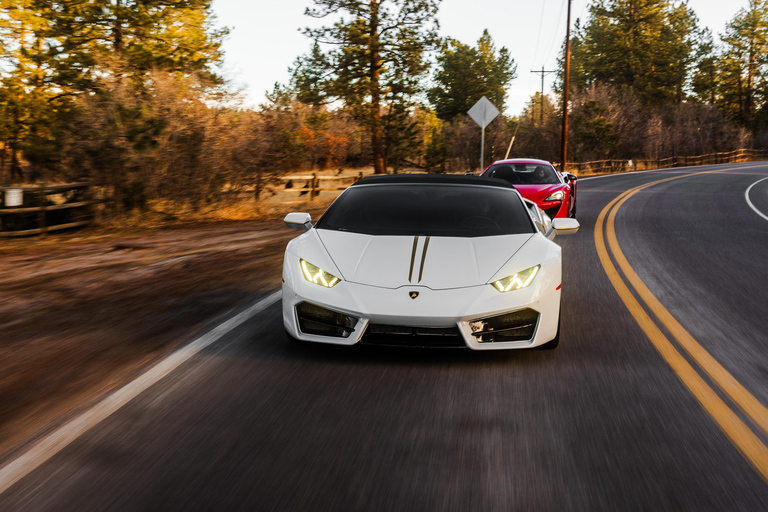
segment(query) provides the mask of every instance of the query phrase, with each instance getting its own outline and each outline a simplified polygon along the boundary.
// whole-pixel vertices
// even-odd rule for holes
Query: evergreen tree
[[[620,87],[630,87],[646,101],[652,103],[682,101],[685,96],[685,89],[692,58],[697,19],[684,2],[676,5],[669,0],[596,0],[590,7],[590,17],[581,33],[577,33],[578,43],[572,50],[572,59],[575,64],[573,85],[587,86],[597,82]]]
[[[3,14],[0,18],[0,77],[3,89],[0,99],[0,143],[9,149],[12,180],[19,180],[23,161],[28,162],[34,171],[55,167],[58,159],[59,127],[71,121],[73,99],[85,92],[98,93],[100,81],[115,73],[151,87],[150,72],[156,69],[192,75],[212,84],[218,81],[214,67],[221,59],[219,47],[225,31],[214,29],[210,0],[0,0]]]
[[[486,96],[496,107],[503,111],[505,102],[507,88],[516,75],[516,66],[507,49],[503,47],[497,50],[489,33],[486,29],[474,48],[453,39],[446,40],[437,56],[438,68],[433,79],[437,85],[429,90],[428,96],[439,118],[449,121],[460,115],[464,115],[482,96]]]
[[[697,34],[696,47],[696,59],[691,78],[691,88],[694,95],[700,102],[704,103],[715,104],[718,83],[717,79],[718,71],[718,65],[712,33],[709,29],[703,29]]]
[[[55,56],[67,60],[70,68],[81,69],[84,73],[106,55],[114,55],[125,62],[128,69],[133,72],[145,72],[152,69],[213,74],[212,66],[221,60],[220,43],[227,30],[217,29],[213,26],[215,20],[211,8],[211,0],[39,0],[49,3],[52,14],[52,33],[65,41],[58,49]]]
[[[315,41],[309,54],[300,56],[295,62],[293,68],[289,69],[291,76],[291,88],[296,92],[296,98],[303,103],[317,107],[321,106],[329,100],[328,95],[328,91],[324,90],[324,81],[327,70],[332,66],[319,44]]]
[[[756,112],[766,100],[766,81],[768,77],[768,0],[750,0],[749,8],[741,10],[728,25],[725,33],[722,37],[724,48],[720,65],[721,69],[721,83],[720,87],[721,105],[733,117],[747,126],[751,126]]]
[[[0,0],[0,6],[4,14],[0,19],[0,44],[2,48],[0,68],[0,82],[2,89],[0,96],[0,114],[2,118],[0,125],[3,147],[8,149],[10,181],[22,181],[22,154],[38,152],[52,137],[51,132],[56,122],[53,118],[57,108],[52,102],[57,93],[51,88],[55,85],[50,79],[51,66],[46,53],[55,42],[50,39],[50,12],[45,3],[37,0]]]
[[[334,19],[332,25],[317,29],[306,29],[306,34],[313,38],[322,48],[328,48],[323,58],[318,58],[322,52],[315,48],[309,56],[301,59],[299,69],[302,75],[293,82],[299,86],[298,96],[312,99],[341,100],[369,130],[375,173],[386,173],[385,127],[383,114],[387,109],[385,103],[394,103],[390,111],[402,111],[404,102],[421,91],[420,79],[429,67],[424,54],[435,44],[437,28],[436,16],[439,0],[313,0],[316,7],[307,9],[306,14],[312,17]]]

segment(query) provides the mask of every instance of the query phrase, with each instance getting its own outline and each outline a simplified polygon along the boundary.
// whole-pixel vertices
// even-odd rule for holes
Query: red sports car
[[[483,172],[482,176],[502,179],[512,183],[524,198],[536,203],[550,218],[561,217],[576,217],[576,175],[569,173],[560,173],[548,162],[542,160],[526,159],[509,159],[495,162]]]

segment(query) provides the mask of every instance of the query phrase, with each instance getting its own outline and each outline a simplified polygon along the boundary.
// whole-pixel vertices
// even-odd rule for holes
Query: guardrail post
[[[41,231],[42,236],[43,235],[47,234],[47,223],[46,218],[45,199],[46,195],[44,189],[42,189],[36,193],[36,202],[39,208],[38,219],[38,227]]]
[[[318,188],[318,183],[317,174],[315,173],[314,172],[312,176],[311,183],[310,200],[313,200],[318,193],[316,189]]]

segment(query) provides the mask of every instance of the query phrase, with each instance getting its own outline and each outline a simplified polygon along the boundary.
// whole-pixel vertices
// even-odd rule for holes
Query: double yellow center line
[[[648,187],[683,178],[720,171],[697,172],[655,181],[628,190],[611,201],[601,212],[597,220],[594,233],[596,247],[600,261],[610,281],[632,316],[664,359],[692,394],[736,447],[764,479],[768,482],[768,448],[755,433],[715,391],[661,330],[660,326],[664,327],[667,331],[688,354],[691,359],[748,418],[764,435],[768,435],[768,410],[701,346],[656,298],[634,271],[621,250],[615,232],[615,220],[617,213],[627,200]],[[650,315],[631,291],[630,286],[654,317]],[[624,277],[619,273],[611,258],[612,254]],[[607,236],[608,248],[605,242]]]

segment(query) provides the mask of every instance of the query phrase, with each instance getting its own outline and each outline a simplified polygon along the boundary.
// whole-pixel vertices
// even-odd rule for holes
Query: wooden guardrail
[[[86,183],[70,183],[55,185],[11,187],[0,187],[0,237],[10,237],[36,235],[56,231],[84,226],[92,223],[94,218],[94,206],[99,202],[92,200],[90,186]]]
[[[676,156],[658,159],[616,160],[605,160],[577,163],[567,163],[566,171],[584,174],[594,174],[626,172],[640,170],[705,165],[712,165],[726,163],[736,163],[764,159],[768,159],[768,150],[739,149],[739,150],[694,156]]]
[[[744,162],[762,159],[768,160],[768,150],[741,149],[736,151],[715,153],[693,156],[678,156],[656,159],[616,160],[605,160],[567,164],[566,170],[578,174],[594,174],[615,173],[664,168]],[[337,192],[342,191],[357,180],[362,178],[363,174],[343,176],[320,176],[313,174],[283,177],[277,178],[285,185],[279,189],[283,192],[295,192],[301,195],[309,194],[310,199],[314,199],[320,191],[330,191]],[[556,168],[560,168],[559,164],[555,163]]]
[[[314,199],[321,191],[330,191],[337,192],[342,191],[350,185],[364,176],[361,171],[357,176],[318,176],[315,172],[311,175],[301,176],[292,176],[279,178],[285,185],[282,191],[287,192],[297,192],[301,195],[308,193],[310,194],[310,200]],[[335,182],[339,183],[338,185],[324,184],[330,182]]]

